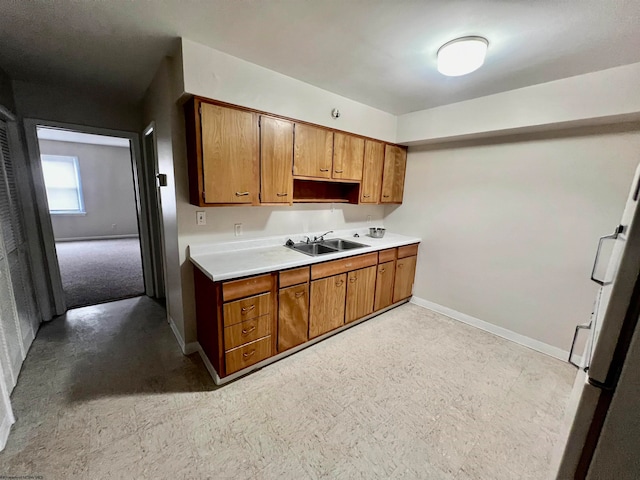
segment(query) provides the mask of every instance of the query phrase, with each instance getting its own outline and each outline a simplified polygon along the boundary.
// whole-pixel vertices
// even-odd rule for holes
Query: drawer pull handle
[[[245,359],[250,357],[254,354],[255,354],[256,349],[255,351],[255,349],[253,350],[252,351],[247,353],[243,353],[243,358],[245,358]]]
[[[254,309],[255,308],[255,304],[248,307],[243,307],[241,310],[242,314],[245,314],[250,311]]]
[[[288,195],[288,193],[277,193],[276,195],[279,197],[284,197]]]
[[[256,329],[256,327],[255,325],[247,329],[243,329],[242,332],[243,335],[246,335],[252,332]]]
[[[384,268],[383,268],[379,270],[379,273],[385,273],[386,269]]]
[[[344,281],[342,280],[340,280],[336,282],[335,285],[335,286],[339,287],[343,285],[344,283]]]
[[[327,172],[329,171],[328,167],[327,169],[320,168],[320,171],[323,172]]]
[[[245,192],[235,192],[235,195],[239,197],[242,196],[247,196],[251,193],[247,191]]]
[[[304,294],[304,292],[296,292],[295,295],[296,298],[299,298],[303,296]]]
[[[345,171],[343,170],[334,170],[335,173],[342,173]]]
[[[355,283],[353,282],[357,281],[357,277],[353,277],[349,279],[350,283]]]
[[[370,195],[363,195],[363,198],[369,198],[372,196]]]
[[[384,198],[388,198],[391,196],[389,195],[383,195]]]
[[[404,264],[400,264],[399,263],[398,268],[404,268],[405,265]]]

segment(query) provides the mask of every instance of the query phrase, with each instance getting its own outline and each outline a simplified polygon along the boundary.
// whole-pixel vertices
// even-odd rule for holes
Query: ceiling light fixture
[[[439,72],[447,76],[461,76],[473,72],[483,65],[488,46],[488,42],[484,37],[471,36],[455,39],[442,45],[437,53],[437,67]]]

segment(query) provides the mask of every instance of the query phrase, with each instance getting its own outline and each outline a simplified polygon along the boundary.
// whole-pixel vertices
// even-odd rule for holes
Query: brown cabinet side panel
[[[396,265],[396,269],[394,290],[393,301],[394,303],[407,298],[411,296],[414,281],[417,256],[411,256],[397,260]]]
[[[384,156],[385,148],[383,143],[374,141],[366,140],[365,145],[363,171],[363,175],[360,193],[360,203],[379,203],[380,199],[382,184],[384,161]]]
[[[393,303],[393,294],[395,270],[395,261],[392,260],[387,262],[379,264],[377,268],[377,276],[375,292],[374,312],[384,308],[385,308]]]
[[[260,119],[260,166],[261,186],[260,199],[261,203],[282,203],[287,204],[292,202],[293,188],[292,166],[293,158],[293,123],[264,116]]]
[[[358,181],[362,179],[363,171],[365,140],[359,137],[337,132],[334,135],[334,148],[333,169],[332,178],[337,179]]]
[[[344,324],[344,315],[346,291],[346,274],[342,274],[311,282],[309,325],[309,339],[313,338],[328,332]]]
[[[300,176],[326,178],[331,178],[333,154],[333,132],[328,130],[303,124],[295,123],[294,146],[294,164],[293,175]]]
[[[187,157],[189,184],[189,200],[191,204],[198,206],[204,206],[204,201],[202,197],[203,183],[201,156],[201,142],[200,119],[198,112],[200,102],[192,97],[184,106],[184,110],[186,126],[186,137]]]
[[[309,284],[303,284],[279,290],[279,297],[278,336],[277,351],[281,352],[301,344],[308,340],[309,315]]]
[[[345,323],[349,323],[365,316],[373,312],[374,301],[376,280],[376,267],[372,266],[364,269],[349,272],[348,276],[346,306]]]
[[[198,268],[194,268],[194,281],[196,304],[197,337],[199,343],[210,362],[220,377],[225,376],[224,365],[224,352],[222,322],[222,313],[221,309],[222,305],[220,285],[213,282],[203,273]]]

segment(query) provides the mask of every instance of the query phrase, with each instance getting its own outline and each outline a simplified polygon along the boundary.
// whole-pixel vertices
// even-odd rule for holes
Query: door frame
[[[41,227],[43,245],[53,297],[52,302],[55,315],[63,315],[67,309],[55,245],[55,239],[46,194],[46,190],[40,157],[40,150],[37,135],[37,126],[77,131],[84,133],[124,138],[130,141],[134,193],[141,250],[143,276],[146,295],[154,296],[151,265],[152,261],[150,245],[147,201],[148,197],[144,184],[140,179],[144,178],[139,134],[134,132],[30,118],[25,118],[23,121],[29,159],[34,186],[35,205],[39,223]]]

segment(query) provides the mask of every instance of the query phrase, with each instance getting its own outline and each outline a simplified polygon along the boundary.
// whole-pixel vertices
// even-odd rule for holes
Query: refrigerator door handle
[[[602,246],[605,240],[613,240],[617,239],[619,235],[624,229],[623,225],[618,225],[615,230],[612,234],[600,237],[591,275],[591,280],[602,286],[612,283],[607,281],[595,278],[595,274],[599,261],[600,254]]]
[[[573,353],[575,346],[578,334],[581,329],[585,329],[587,330],[591,329],[592,325],[592,320],[587,324],[580,324],[576,326],[569,354],[568,362],[578,368],[580,368],[580,365],[572,361]]]

